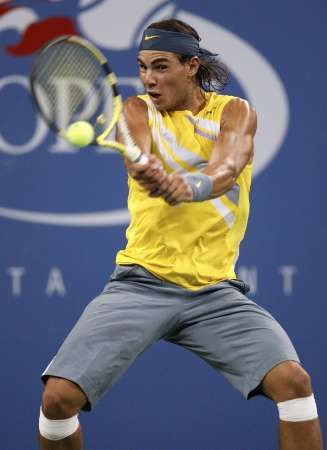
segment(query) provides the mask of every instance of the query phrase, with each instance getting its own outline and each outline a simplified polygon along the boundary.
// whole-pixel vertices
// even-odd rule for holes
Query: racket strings
[[[112,103],[112,93],[110,88],[105,87],[105,74],[99,61],[87,50],[81,46],[72,43],[64,42],[49,48],[41,57],[35,79],[36,90],[39,97],[39,103],[47,119],[58,129],[65,129],[72,122],[76,120],[87,120],[96,124],[96,134],[100,134],[107,124],[107,120],[98,122],[96,120],[100,113],[101,108],[106,110],[106,116],[109,112],[107,106],[102,104],[105,97],[107,105]],[[103,89],[107,90],[104,96]]]

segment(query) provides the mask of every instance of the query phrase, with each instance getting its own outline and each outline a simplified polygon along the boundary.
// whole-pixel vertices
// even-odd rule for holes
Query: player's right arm
[[[151,191],[167,177],[167,174],[164,170],[161,162],[158,158],[151,154],[151,133],[148,124],[148,112],[146,103],[141,99],[137,97],[130,97],[124,101],[124,113],[129,130],[136,145],[148,156],[149,160],[147,164],[143,165],[132,163],[125,157],[125,165],[130,176],[137,180],[139,183],[149,191]],[[119,131],[116,138],[119,140]]]
[[[150,130],[148,124],[148,112],[146,103],[141,99],[137,97],[130,97],[125,100],[124,105],[124,114],[127,122],[128,128],[132,136],[135,143],[141,150],[149,156],[151,152],[151,135]]]

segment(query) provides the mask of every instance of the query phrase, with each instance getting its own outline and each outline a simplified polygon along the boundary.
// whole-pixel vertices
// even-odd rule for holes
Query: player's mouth
[[[156,92],[154,92],[148,91],[148,94],[153,101],[156,102],[158,101],[161,96],[162,95]]]

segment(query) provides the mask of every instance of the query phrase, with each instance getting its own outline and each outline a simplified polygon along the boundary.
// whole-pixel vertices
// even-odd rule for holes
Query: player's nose
[[[153,73],[153,71],[149,70],[148,70],[143,74],[142,79],[143,83],[146,88],[153,87],[157,84],[157,81]]]

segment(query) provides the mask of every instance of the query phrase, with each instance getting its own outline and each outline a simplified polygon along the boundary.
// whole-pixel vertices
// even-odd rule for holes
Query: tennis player
[[[303,367],[287,334],[269,313],[246,297],[249,287],[236,277],[234,268],[248,219],[254,134],[256,130],[256,113],[246,100],[217,93],[229,78],[226,69],[215,55],[199,47],[199,37],[196,31],[186,23],[172,19],[152,24],[145,30],[138,54],[140,74],[146,94],[128,99],[125,105],[126,117],[132,134],[139,147],[149,155],[149,164],[142,166],[126,162],[129,175],[129,206],[131,222],[127,232],[128,246],[117,254],[117,267],[101,295],[89,304],[42,377],[46,384],[42,399],[39,424],[41,450],[82,450],[82,434],[78,416],[80,410],[92,410],[99,399],[146,348],[159,339],[175,343],[197,354],[219,372],[248,399],[257,395],[265,395],[275,403],[279,418],[280,450],[322,450],[322,439],[316,405],[309,376]]]

